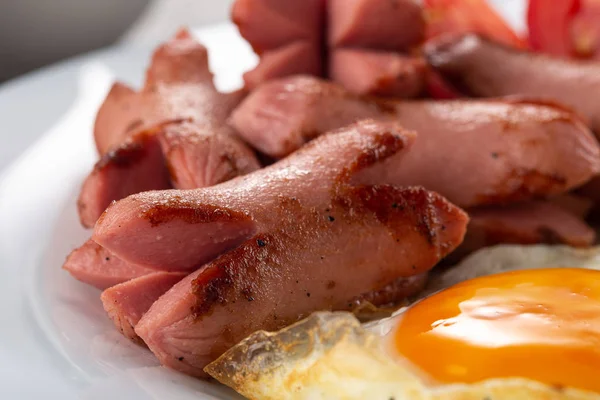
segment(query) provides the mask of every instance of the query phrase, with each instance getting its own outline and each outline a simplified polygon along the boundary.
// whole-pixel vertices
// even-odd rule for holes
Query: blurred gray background
[[[74,55],[110,45],[117,42],[129,42],[139,46],[152,46],[171,34],[181,25],[196,26],[226,21],[233,0],[0,0],[0,82]]]

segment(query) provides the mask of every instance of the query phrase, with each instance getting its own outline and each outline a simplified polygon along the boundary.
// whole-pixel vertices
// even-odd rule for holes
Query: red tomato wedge
[[[527,47],[526,42],[517,35],[485,0],[424,0],[424,10],[427,23],[427,38],[431,38],[444,33],[452,33],[475,32],[501,43],[511,46],[521,48]]]
[[[573,44],[571,40],[570,25],[573,19],[578,12],[581,6],[581,0],[554,0],[550,3],[546,0],[530,0],[528,9],[527,18],[529,33],[529,44],[533,50],[544,52],[556,56],[571,56],[573,52]]]
[[[528,12],[528,23],[530,34],[530,45],[535,50],[558,56],[582,58],[600,58],[600,0],[553,0],[552,7],[548,5],[547,0],[530,0]]]
[[[580,6],[570,25],[570,35],[573,53],[576,57],[585,58],[600,58],[600,0],[580,0]]]

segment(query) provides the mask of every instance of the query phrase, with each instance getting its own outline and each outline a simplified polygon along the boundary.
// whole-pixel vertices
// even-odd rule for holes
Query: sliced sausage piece
[[[396,51],[406,50],[418,44],[424,38],[425,26],[421,7],[415,0],[328,0],[328,39],[330,47],[356,47]]]
[[[132,194],[150,190],[169,189],[171,185],[160,145],[153,131],[146,131],[135,135],[122,144],[102,156],[84,182],[77,202],[81,224],[85,227],[92,228],[100,216],[112,201],[121,199]]]
[[[263,54],[257,67],[254,69],[244,74],[244,79],[246,88],[253,89],[263,82],[278,78],[302,73],[320,76],[322,73],[322,67],[320,49],[313,44],[307,41],[298,41],[267,52]]]
[[[114,147],[119,145],[125,140],[127,133],[135,130],[141,125],[141,121],[137,119],[141,112],[139,99],[137,94],[133,89],[122,83],[118,82],[114,83],[102,105],[99,109],[96,118],[94,128],[94,137],[97,149],[100,155],[104,154]]]
[[[131,196],[111,206],[98,222],[94,236],[98,242],[109,249],[113,249],[124,259],[134,264],[141,265],[159,270],[191,272],[219,255],[236,247],[253,235],[257,229],[255,223],[245,210],[233,210],[217,202],[209,202],[200,205],[189,201],[178,191],[164,192],[146,192]],[[153,204],[147,207],[143,204]]]
[[[336,129],[358,120],[368,118],[393,119],[393,106],[382,109],[378,103],[366,100],[350,93],[341,86],[309,76],[293,76],[265,83],[252,92],[232,113],[230,123],[242,137],[256,149],[274,158],[282,158],[297,150],[307,142],[328,131]]]
[[[212,80],[212,75],[209,70],[207,49],[193,39],[188,31],[182,30],[170,41],[159,47],[153,55],[152,62],[147,71],[145,84],[141,91],[137,92],[121,83],[115,83],[97,114],[94,131],[95,141],[100,154],[104,154],[125,141],[129,135],[161,123],[185,118],[204,119],[207,115],[208,93],[216,93]]]
[[[210,86],[216,91],[213,82],[213,75],[210,70],[209,65],[209,58],[207,49],[193,38],[188,30],[182,29],[176,34],[172,40],[158,47],[152,56],[150,64],[146,72],[146,77],[144,87],[144,91],[151,91],[153,87],[163,84],[198,83]]]
[[[394,167],[383,170],[379,175],[383,181],[399,185],[421,185],[443,195],[461,207],[471,207],[483,205],[498,205],[561,194],[584,184],[600,171],[600,148],[592,133],[572,114],[559,108],[536,104],[495,101],[479,102],[456,101],[452,102],[417,102],[401,104],[397,109],[398,121],[421,134],[412,151]]]
[[[152,128],[156,125],[178,120],[188,120],[200,122],[204,125],[222,125],[232,110],[246,94],[242,91],[226,94],[217,92],[214,86],[208,64],[208,56],[206,48],[192,38],[187,31],[182,31],[171,40],[158,48],[152,58],[152,62],[147,71],[145,85],[139,93],[118,84],[114,86],[98,114],[94,133],[100,153],[104,154],[117,144],[122,143],[129,136],[141,130]]]
[[[157,135],[167,164],[173,186],[179,189],[191,189],[212,186],[259,169],[260,165],[251,149],[233,135],[230,129],[224,127],[220,130],[208,129],[193,123],[167,124]],[[129,194],[140,193],[140,190]]]
[[[585,247],[590,246],[595,242],[596,232],[579,217],[554,204],[544,201],[525,202],[504,207],[494,207],[469,210],[470,221],[465,241],[453,255],[453,257],[465,256],[481,248],[501,244],[564,244],[577,247]]]
[[[105,154],[97,163],[83,185],[78,202],[80,219],[83,226],[91,228],[110,203],[136,193],[151,190],[162,190],[172,188],[188,189],[211,186],[250,172],[260,168],[260,164],[252,150],[235,136],[232,130],[226,126],[219,128],[206,127],[196,123],[177,121],[140,132],[130,137],[122,144]]]
[[[382,288],[402,275],[411,275],[413,267],[421,272],[431,268],[446,251],[438,252],[425,238],[415,231],[419,218],[417,214],[427,213],[433,220],[454,225],[457,215],[442,202],[440,197],[419,189],[396,189],[392,192],[373,194],[373,201],[380,202],[385,198],[392,201],[399,201],[412,210],[408,214],[392,216],[396,224],[404,226],[400,242],[386,234],[377,234],[371,222],[364,220],[365,214],[355,215],[363,221],[359,224],[336,220],[340,225],[320,234],[310,229],[303,238],[295,235],[287,240],[272,235],[259,235],[235,250],[220,257],[183,280],[157,301],[139,322],[135,330],[164,365],[194,376],[205,377],[202,368],[240,340],[256,330],[275,330],[307,316],[313,311],[326,309],[339,310],[351,310],[355,306],[353,300],[357,294]],[[451,236],[445,236],[439,224],[435,229],[450,250],[458,240],[455,225]],[[298,221],[303,229],[308,221],[303,219]],[[378,251],[365,253],[364,248],[372,248]],[[391,208],[392,204],[384,201],[381,205]]]
[[[209,68],[206,48],[194,40],[186,31],[182,31],[173,39],[156,50],[147,73],[145,86],[140,93],[132,93],[130,89],[115,86],[101,109],[97,119],[95,135],[99,149],[103,152],[108,143],[114,144],[103,156],[84,184],[79,200],[80,218],[84,226],[91,228],[110,202],[141,191],[172,188],[161,147],[155,136],[164,131],[167,125],[170,134],[162,139],[160,144],[168,151],[174,150],[167,156],[171,174],[175,178],[177,187],[188,188],[192,185],[212,185],[235,176],[257,169],[260,165],[252,150],[240,140],[226,123],[229,114],[245,95],[244,91],[223,94],[216,91]],[[109,113],[114,113],[116,119],[111,122]],[[177,170],[178,166],[186,167],[181,171]],[[206,136],[216,136],[210,140]]]
[[[412,151],[397,159],[393,158],[369,179],[401,186],[422,185],[443,195],[456,204],[463,207],[508,203],[543,196],[561,194],[588,181],[600,170],[600,148],[594,136],[574,114],[559,107],[535,103],[503,101],[477,101],[413,102],[383,101],[352,95],[337,85],[311,77],[292,77],[265,84],[252,93],[232,114],[231,123],[247,141],[266,154],[281,158],[306,142],[328,131],[367,117],[395,121],[420,133]]]
[[[143,340],[136,334],[134,329],[141,318],[160,297],[186,276],[185,273],[153,272],[145,276],[133,279],[110,288],[103,292],[101,298],[105,309],[119,331],[126,337],[139,344],[144,344]],[[367,319],[371,319],[381,315],[389,309],[396,308],[412,296],[416,295],[423,290],[427,281],[428,273],[418,275],[399,278],[382,288],[362,295],[350,300],[348,304],[348,308],[352,307],[352,311]],[[330,289],[335,288],[335,282],[328,282]]]
[[[97,288],[103,290],[115,285],[155,272],[154,270],[147,268],[138,266],[125,262],[93,241],[89,239],[85,244],[75,250],[68,256],[63,268],[69,272],[72,276],[81,281]]]
[[[259,66],[245,75],[246,88],[252,89],[262,82],[295,74],[308,74],[319,76],[333,74],[339,82],[352,84],[350,88],[356,92],[392,96],[412,96],[421,92],[420,79],[413,79],[415,65],[404,63],[398,52],[406,51],[420,43],[424,38],[425,23],[421,7],[415,0],[293,0],[286,1],[271,0],[237,0],[233,5],[232,18],[242,34],[261,58]],[[334,68],[327,67],[337,51],[350,49],[388,53],[379,57],[370,57],[355,66],[344,62],[353,60],[348,58],[338,59]],[[352,82],[358,76],[359,82]]]
[[[323,33],[324,0],[294,0],[290,1],[272,0],[237,0],[234,4],[232,10],[232,20],[237,26],[242,36],[250,43],[257,54],[273,50],[299,40],[307,41],[314,45],[320,43]]]
[[[208,209],[219,210],[220,218],[241,221],[243,215],[252,220],[256,228],[255,233],[241,244],[211,261],[176,285],[156,302],[135,327],[135,331],[165,365],[198,376],[204,376],[202,368],[226,349],[257,329],[276,329],[319,309],[352,310],[352,300],[365,293],[383,289],[401,277],[408,277],[426,272],[460,243],[467,224],[467,216],[440,196],[420,188],[399,189],[389,186],[352,185],[352,180],[362,171],[372,168],[405,148],[412,142],[414,135],[391,123],[362,122],[330,135],[325,135],[291,156],[269,167],[214,187],[189,191],[152,192],[134,195],[111,206],[97,225],[94,237],[100,243],[126,260],[152,262],[153,267],[178,257],[181,267],[199,265],[205,254],[201,251],[184,259],[179,256],[181,250],[203,246],[215,221],[206,214]],[[216,240],[221,236],[213,231],[210,236]]]
[[[466,94],[479,97],[492,97],[518,94],[553,100],[572,108],[587,120],[596,134],[600,135],[600,62],[556,59],[546,55],[521,51],[499,45],[473,34],[444,36],[425,45],[425,54],[429,62],[444,78]]]
[[[422,58],[411,57],[392,52],[349,49],[337,49],[330,56],[329,75],[332,80],[342,85],[351,92],[362,95],[392,96],[398,98],[415,98],[424,91],[426,76],[426,66]]]
[[[145,313],[150,309],[151,305],[176,284],[187,275],[182,273],[154,272],[149,274],[118,284],[107,289],[102,293],[101,298],[104,308],[108,315],[115,325],[118,330],[126,337],[139,344],[143,344],[143,342],[135,333],[134,328]]]

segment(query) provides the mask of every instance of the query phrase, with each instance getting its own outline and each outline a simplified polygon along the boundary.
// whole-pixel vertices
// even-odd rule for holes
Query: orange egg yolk
[[[393,333],[395,346],[402,356],[428,376],[440,383],[472,383],[495,378],[522,377],[547,384],[600,392],[600,272],[582,269],[553,269],[518,271],[479,278],[462,283],[436,294],[414,305],[404,313]]]

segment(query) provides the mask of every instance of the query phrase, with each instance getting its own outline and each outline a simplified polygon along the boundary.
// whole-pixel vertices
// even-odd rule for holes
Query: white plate
[[[136,85],[141,79],[151,51],[120,47],[99,52],[72,60],[0,87],[0,163],[14,156],[36,138],[41,136],[0,178],[0,315],[3,320],[0,330],[0,399],[131,399],[167,399],[171,400],[234,399],[240,398],[223,387],[194,379],[160,367],[150,352],[127,341],[115,330],[103,311],[99,298],[100,292],[76,281],[61,269],[65,256],[90,235],[79,226],[75,201],[81,183],[96,159],[91,131],[95,113],[115,77]],[[231,25],[224,25],[195,32],[210,51],[211,67],[217,76],[217,85],[222,89],[233,89],[241,83],[240,76],[256,62],[256,58]],[[522,29],[518,16],[522,14],[521,0],[504,0],[504,14],[512,17],[513,25]]]

